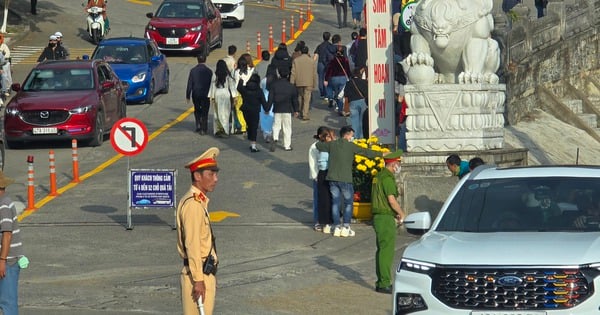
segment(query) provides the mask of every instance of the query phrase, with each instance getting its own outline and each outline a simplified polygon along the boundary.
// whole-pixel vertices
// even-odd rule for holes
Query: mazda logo
[[[505,276],[500,278],[497,281],[497,283],[503,286],[515,286],[519,285],[524,281],[518,277],[514,276]]]
[[[172,35],[175,35],[176,34],[176,30],[174,29],[172,29],[171,32]]]
[[[40,114],[40,118],[44,119],[48,119],[49,117],[49,112],[47,111],[41,111]]]

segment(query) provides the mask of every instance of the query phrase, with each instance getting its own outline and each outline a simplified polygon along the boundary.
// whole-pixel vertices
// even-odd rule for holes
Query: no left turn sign
[[[110,136],[111,144],[116,151],[124,155],[131,156],[136,155],[143,151],[148,142],[148,132],[144,124],[140,120],[133,118],[123,118],[115,123],[111,131]]]

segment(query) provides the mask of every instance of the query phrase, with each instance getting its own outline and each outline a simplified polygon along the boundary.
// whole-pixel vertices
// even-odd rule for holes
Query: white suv
[[[414,234],[423,234],[421,238],[408,246],[396,271],[393,295],[393,314],[476,315],[519,315],[600,314],[600,292],[596,292],[596,287],[600,288],[600,177],[600,168],[591,166],[545,166],[502,169],[483,165],[463,178],[453,190],[432,225],[429,212],[420,212],[409,215],[404,220],[407,230]]]
[[[222,22],[234,25],[236,27],[241,27],[245,19],[245,8],[243,0],[214,0],[213,3],[219,10],[221,16]]]

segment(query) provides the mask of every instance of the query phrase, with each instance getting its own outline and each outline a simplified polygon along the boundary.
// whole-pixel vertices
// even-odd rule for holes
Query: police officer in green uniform
[[[375,230],[377,247],[376,258],[376,275],[377,273],[376,291],[381,293],[392,294],[392,282],[391,271],[394,257],[397,222],[401,224],[405,216],[405,214],[397,200],[399,194],[394,176],[400,172],[400,163],[402,150],[398,150],[384,157],[385,165],[384,169],[377,174],[373,179],[372,184],[372,202],[373,226]]]

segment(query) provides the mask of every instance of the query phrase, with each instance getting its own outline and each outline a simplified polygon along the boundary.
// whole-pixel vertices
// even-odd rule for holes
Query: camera
[[[217,267],[214,256],[213,255],[209,255],[203,264],[203,273],[207,275],[213,274],[211,275],[216,275],[217,269]]]

